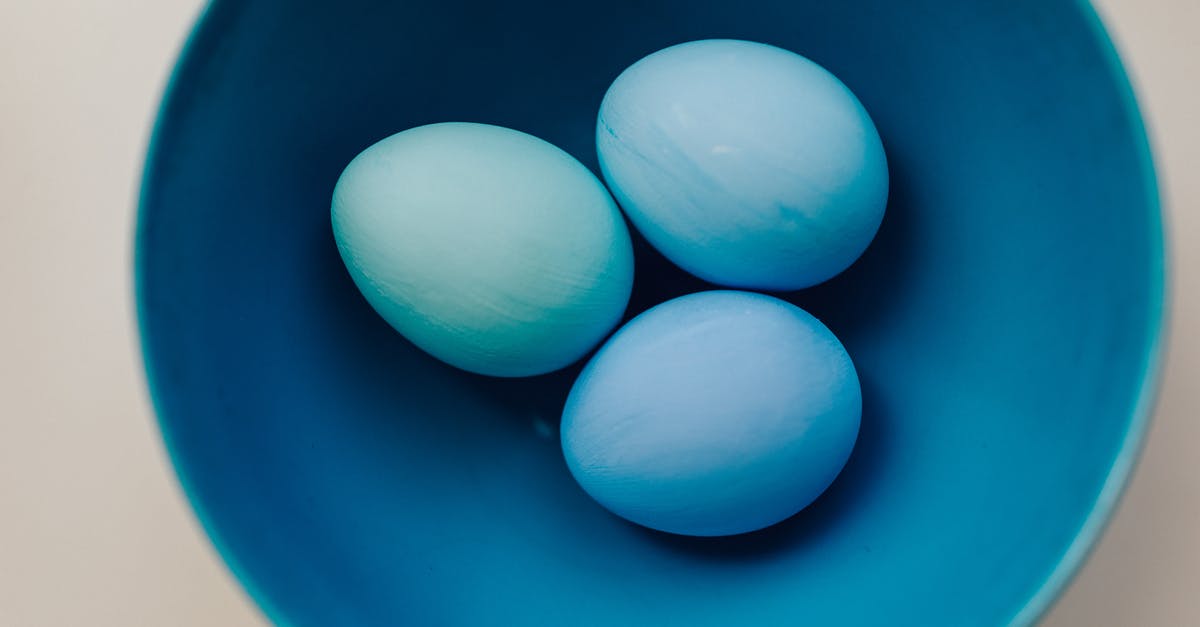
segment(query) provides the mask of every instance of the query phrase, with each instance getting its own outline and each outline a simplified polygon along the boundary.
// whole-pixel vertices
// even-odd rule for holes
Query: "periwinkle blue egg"
[[[770,296],[736,291],[708,291],[677,298],[646,311],[622,327],[594,356],[571,389],[562,418],[561,442],[568,467],[582,488],[605,508],[633,522],[661,531],[694,536],[721,536],[753,531],[786,519],[807,506],[828,487],[848,460],[859,430],[862,402],[858,376],[844,347],[824,325],[800,308]]]
[[[447,123],[419,127],[395,134],[367,148],[345,168],[332,195],[332,225],[338,248],[356,286],[379,314],[417,347],[454,366],[481,374],[508,377],[535,375],[559,369],[581,358],[607,335],[623,315],[632,287],[633,261],[629,234],[617,207],[602,183],[584,166],[556,146],[518,131],[483,124]]]
[[[704,40],[677,45],[651,54],[625,70],[610,87],[602,103],[597,126],[597,147],[604,178],[632,222],[653,246],[681,268],[705,280],[724,286],[771,290],[791,290],[815,285],[843,271],[862,254],[881,224],[888,192],[888,171],[882,142],[864,106],[838,78],[805,57],[773,46],[737,40]]]

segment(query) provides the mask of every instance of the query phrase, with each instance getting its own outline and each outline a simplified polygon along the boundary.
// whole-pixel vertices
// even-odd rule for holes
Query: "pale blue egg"
[[[629,520],[654,529],[693,536],[729,535],[756,530],[788,518],[812,502],[830,485],[845,464],[857,439],[862,402],[858,376],[843,346],[821,322],[795,306],[770,296],[736,291],[710,291],[681,297],[654,307],[626,324],[598,351],[572,387],[562,418],[561,442],[568,467],[582,488],[604,507]]]
[[[603,173],[616,198],[638,230],[671,261],[700,278],[725,286],[775,290],[797,289],[817,284],[841,272],[860,256],[874,236],[882,220],[888,191],[888,172],[882,142],[865,109],[845,85],[826,70],[802,56],[770,45],[734,40],[706,40],[677,45],[649,55],[621,73],[603,99],[597,127],[597,147]]]
[[[513,130],[483,124],[447,123],[414,128],[386,138],[360,153],[341,174],[332,198],[332,224],[338,248],[354,282],[377,312],[415,345],[447,363],[472,372],[505,377],[535,375],[559,369],[583,357],[618,323],[629,300],[634,264],[629,235],[619,211],[603,184],[583,165],[563,151],[541,139]]]

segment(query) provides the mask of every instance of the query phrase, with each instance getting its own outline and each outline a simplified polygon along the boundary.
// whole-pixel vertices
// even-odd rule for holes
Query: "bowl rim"
[[[1092,553],[1120,503],[1142,451],[1160,391],[1170,323],[1169,248],[1164,202],[1160,190],[1149,128],[1138,104],[1138,90],[1099,12],[1089,0],[1063,0],[1075,6],[1103,60],[1109,80],[1120,92],[1124,121],[1129,124],[1147,194],[1143,204],[1150,229],[1151,269],[1146,279],[1149,287],[1147,334],[1135,403],[1116,455],[1094,503],[1071,540],[1025,602],[1006,622],[1010,625],[1031,625],[1042,619],[1061,596]],[[266,594],[222,536],[204,502],[199,498],[178,454],[179,445],[167,423],[154,362],[146,348],[149,343],[144,283],[146,216],[160,164],[166,128],[178,108],[184,106],[184,85],[197,65],[218,42],[221,27],[235,16],[238,3],[205,0],[181,47],[163,88],[147,144],[135,210],[132,263],[137,350],[141,355],[145,389],[163,445],[180,489],[213,547],[249,599],[273,625],[292,625],[285,612]]]
[[[1073,539],[1059,557],[1057,562],[1022,609],[1013,616],[1009,625],[1031,625],[1043,618],[1072,582],[1095,549],[1119,505],[1142,453],[1150,424],[1155,414],[1162,383],[1162,373],[1170,324],[1170,294],[1167,288],[1169,247],[1164,202],[1159,185],[1150,129],[1138,103],[1138,88],[1100,14],[1090,0],[1071,0],[1087,27],[1112,83],[1119,91],[1125,121],[1130,125],[1146,190],[1145,207],[1150,228],[1152,264],[1148,281],[1150,296],[1146,305],[1149,316],[1146,330],[1148,339],[1142,351],[1142,371],[1134,408],[1117,454],[1095,501]]]
[[[150,341],[147,321],[149,317],[145,294],[145,242],[147,238],[147,213],[162,158],[164,138],[169,122],[177,108],[184,106],[181,87],[193,72],[192,68],[216,45],[220,26],[234,17],[232,10],[236,3],[204,0],[182,43],[163,87],[146,147],[137,199],[132,251],[133,293],[137,331],[137,347],[142,359],[145,388],[154,414],[153,419],[180,490],[213,548],[240,587],[242,592],[271,624],[284,626],[293,624],[257,583],[221,534],[207,506],[197,495],[191,479],[183,467],[178,451],[179,445],[167,423],[154,362],[147,348]]]

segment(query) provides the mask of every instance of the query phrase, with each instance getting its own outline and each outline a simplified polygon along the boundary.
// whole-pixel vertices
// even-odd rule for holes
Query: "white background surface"
[[[183,501],[167,464],[146,399],[134,335],[130,254],[135,192],[150,122],[167,73],[200,0],[4,0],[0,2],[0,244],[0,506],[0,627],[255,626],[263,621],[214,555]],[[1174,315],[1163,394],[1145,453],[1123,505],[1090,563],[1046,621],[1051,627],[1200,626],[1200,424],[1195,415],[1200,406],[1200,301],[1197,269],[1200,265],[1200,86],[1200,4],[1194,0],[1098,0],[1138,84],[1155,139],[1172,230]]]

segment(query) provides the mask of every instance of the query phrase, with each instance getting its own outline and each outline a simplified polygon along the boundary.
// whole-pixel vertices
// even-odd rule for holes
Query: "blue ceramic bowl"
[[[272,619],[294,625],[990,625],[1029,622],[1046,609],[1095,540],[1129,472],[1146,426],[1158,359],[1163,310],[1162,228],[1150,156],[1130,88],[1101,26],[1085,3],[1067,0],[908,1],[620,0],[599,5],[538,1],[288,2],[213,2],[187,46],[161,112],[147,167],[137,241],[138,304],[150,385],[170,454],[198,514],[230,566]],[[713,36],[759,40],[803,53],[842,77],[872,113],[888,150],[893,186],[887,216],[875,243],[854,267],[825,285],[785,296],[818,316],[844,341],[862,375],[865,409],[860,440],[845,473],[812,508],[764,532],[722,539],[688,539],[649,532],[616,519],[585,497],[566,471],[556,436],[557,419],[574,371],[520,381],[492,380],[445,367],[414,348],[378,318],[355,290],[338,257],[329,226],[329,196],[341,169],[360,149],[400,129],[443,120],[487,122],[530,132],[563,147],[594,168],[593,123],[605,87],[627,64],[666,45]],[[638,279],[630,315],[666,298],[704,288],[638,243]]]

